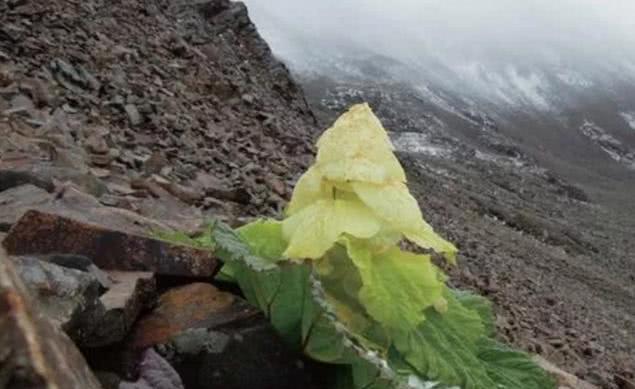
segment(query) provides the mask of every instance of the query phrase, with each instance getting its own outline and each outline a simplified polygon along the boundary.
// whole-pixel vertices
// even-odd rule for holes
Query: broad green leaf
[[[225,224],[216,220],[211,226],[210,231],[210,240],[214,242],[214,252],[226,265],[229,263],[239,261],[252,268],[258,270],[272,269],[276,266],[269,260],[260,256],[254,255],[250,246],[246,244],[238,234]]]
[[[400,182],[394,182],[387,184],[376,184],[364,182],[352,182],[351,186],[360,199],[393,229],[403,234],[410,240],[422,247],[432,249],[445,255],[449,261],[454,262],[457,250],[454,245],[437,235],[430,225],[424,221],[421,211],[416,200],[409,192],[405,184]]]
[[[353,180],[380,183],[395,181],[405,182],[406,178],[402,167],[393,153],[393,147],[383,126],[367,104],[359,104],[354,106],[347,112],[338,118],[332,127],[325,131],[317,142],[318,152],[315,165],[320,171],[324,177],[332,181],[339,181],[344,182]]]
[[[485,364],[485,368],[490,376],[500,387],[516,389],[531,389],[554,388],[555,384],[554,379],[545,372],[545,371],[532,361],[530,357],[524,353],[513,350],[491,339],[483,339],[479,344],[479,357]]]
[[[398,334],[395,338],[395,346],[399,353],[395,363],[401,358],[419,375],[434,381],[439,381],[447,385],[455,385],[467,389],[485,389],[494,388],[517,389],[547,389],[554,388],[554,384],[545,372],[532,362],[528,356],[502,346],[489,337],[481,316],[487,312],[482,302],[461,293],[447,292],[444,296],[448,302],[448,312],[442,315],[430,308],[426,313],[426,320],[415,331]],[[461,299],[467,302],[467,307],[461,303]],[[469,307],[478,307],[479,312]]]
[[[360,238],[370,238],[380,230],[380,223],[371,210],[359,201],[344,199],[331,199],[327,200],[321,200],[284,220],[283,225],[283,236],[290,243],[284,254],[287,258],[301,259],[306,258],[318,259],[324,255],[344,233]]]
[[[496,332],[495,320],[491,302],[484,297],[467,291],[457,290],[453,290],[453,294],[460,303],[465,307],[479,314],[487,336],[494,337]]]
[[[253,254],[272,262],[277,262],[284,259],[283,254],[287,246],[287,241],[283,238],[282,229],[282,222],[270,219],[260,219],[236,229],[243,241],[248,242]]]
[[[372,252],[367,245],[358,240],[347,239],[348,254],[358,269],[363,284],[359,292],[359,298],[369,314],[377,321],[391,330],[410,331],[417,327],[424,319],[424,310],[432,305],[442,297],[444,285],[437,276],[437,270],[430,260],[429,255],[420,255],[402,251],[397,246],[380,253]]]

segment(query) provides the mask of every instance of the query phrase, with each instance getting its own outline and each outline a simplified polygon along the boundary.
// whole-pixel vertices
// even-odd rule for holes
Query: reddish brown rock
[[[185,286],[172,289],[160,296],[157,306],[152,313],[140,320],[134,331],[133,342],[135,347],[141,349],[168,342],[174,336],[191,328],[211,328],[231,322],[241,320],[259,315],[259,311],[239,299],[228,293],[220,291],[211,284],[201,283],[194,283]]]
[[[2,243],[11,255],[45,254],[58,253],[83,255],[92,259],[95,265],[104,270],[150,271],[160,275],[169,275],[199,277],[212,277],[219,268],[219,262],[211,252],[172,244],[121,230],[109,228],[99,224],[91,224],[51,213],[46,213],[30,209],[13,227]]]
[[[8,388],[57,388],[80,389],[100,389],[101,385],[90,370],[81,354],[67,336],[36,309],[25,286],[2,249],[0,248],[0,351],[2,358],[2,364],[0,364],[0,377],[2,377],[2,386]]]

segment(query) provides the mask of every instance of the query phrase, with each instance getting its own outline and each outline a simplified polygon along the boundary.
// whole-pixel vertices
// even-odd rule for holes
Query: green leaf
[[[494,380],[498,384],[505,388],[525,388],[529,389],[552,388],[556,386],[554,379],[535,363],[531,359],[527,354],[514,350],[491,339],[483,339],[479,344],[479,358],[485,362],[485,367],[489,374]]]
[[[447,385],[456,385],[466,389],[487,389],[494,388],[517,389],[545,389],[554,388],[554,383],[546,373],[531,361],[528,356],[505,347],[488,337],[488,330],[480,317],[487,312],[482,302],[468,294],[460,293],[458,299],[452,291],[445,294],[448,304],[448,312],[442,315],[432,309],[427,310],[427,319],[413,332],[399,334],[395,339],[395,346],[399,356],[419,375],[434,381],[439,381]],[[466,301],[468,306],[462,304],[461,300]],[[478,307],[479,311],[470,307]]]
[[[437,270],[430,260],[429,255],[419,255],[403,251],[396,247],[391,248],[380,253],[375,253],[364,243],[358,240],[348,239],[347,244],[348,253],[358,270],[363,284],[359,292],[359,298],[366,310],[374,319],[391,330],[396,330],[407,332],[416,328],[424,319],[424,310],[432,305],[441,298],[444,285],[439,279]]]
[[[496,332],[496,328],[494,319],[494,315],[491,302],[484,297],[467,291],[457,290],[452,290],[453,294],[456,298],[464,307],[474,311],[478,314],[485,329],[485,333],[487,336],[494,337]]]
[[[270,219],[260,219],[238,228],[237,231],[242,240],[248,243],[253,254],[274,263],[284,259],[283,255],[288,243],[283,237],[282,230],[282,222]]]
[[[233,262],[239,261],[249,267],[256,270],[265,270],[275,268],[275,264],[270,260],[264,257],[254,255],[251,247],[244,242],[242,238],[227,225],[219,221],[214,221],[210,226],[210,232],[211,238],[215,243],[215,254],[227,264]],[[264,250],[266,249],[254,243],[257,250]]]
[[[249,302],[262,310],[269,319],[273,326],[289,345],[295,347],[300,347],[301,339],[301,329],[305,289],[311,269],[307,266],[287,264],[267,270],[254,270],[248,266],[237,262],[230,264],[234,277],[245,297]]]

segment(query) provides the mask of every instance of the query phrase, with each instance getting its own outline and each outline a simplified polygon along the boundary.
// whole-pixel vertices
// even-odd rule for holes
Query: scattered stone
[[[11,257],[18,272],[35,297],[42,311],[58,325],[78,344],[85,347],[97,347],[121,341],[126,335],[142,309],[154,298],[155,284],[153,273],[144,272],[124,272],[112,271],[105,274],[108,290],[100,297],[104,284],[94,274],[94,266],[89,259],[80,256],[56,255],[47,257],[26,256],[22,257]]]
[[[83,255],[92,259],[95,265],[106,270],[150,271],[160,275],[171,275],[197,277],[212,277],[219,268],[219,262],[211,252],[184,246],[173,245],[166,242],[138,235],[118,229],[107,228],[103,223],[90,224],[51,213],[46,213],[31,209],[14,225],[3,243],[8,252],[14,255],[65,253]]]
[[[146,350],[143,354],[141,362],[139,366],[139,378],[135,383],[127,382],[122,382],[118,389],[185,389],[179,375],[165,359],[151,348]]]
[[[545,359],[537,355],[533,357],[533,361],[553,376],[557,381],[558,389],[599,389],[598,387],[582,380],[573,375],[562,370],[557,367],[550,362]]]
[[[615,375],[615,382],[618,386],[619,389],[635,389],[635,379],[629,379],[621,375]]]
[[[97,168],[91,168],[90,171],[94,176],[101,179],[110,177],[111,176],[111,172],[109,169]]]
[[[136,126],[140,125],[143,121],[143,119],[136,106],[137,105],[131,104],[126,104],[124,108],[128,117],[129,122],[132,126]]]
[[[170,181],[156,174],[152,176],[152,180],[164,189],[174,196],[187,204],[194,204],[202,200],[204,196],[202,193],[192,188],[187,187]]]
[[[281,196],[285,196],[286,192],[286,187],[285,183],[281,180],[274,176],[270,176],[267,181],[268,182],[268,186],[276,193]]]
[[[14,223],[29,209],[47,204],[51,201],[52,195],[44,190],[31,184],[27,184],[19,186],[0,192],[0,231],[7,232]]]
[[[114,159],[113,155],[107,154],[91,154],[90,157],[90,163],[95,166],[97,166],[101,168],[104,168],[110,166]]]
[[[148,174],[157,174],[161,173],[164,168],[168,165],[169,161],[165,158],[163,154],[158,152],[154,152],[147,161],[146,160],[143,166],[144,171]]]
[[[252,201],[252,197],[250,193],[245,188],[227,189],[222,189],[218,188],[216,189],[209,189],[206,191],[206,195],[212,197],[222,200],[230,201],[245,205],[248,204]]]
[[[101,155],[109,153],[110,149],[104,137],[99,134],[92,134],[85,140],[84,145],[87,150],[92,153]]]
[[[89,273],[96,278],[104,289],[109,289],[112,285],[112,281],[109,275],[93,264],[91,259],[85,256],[69,254],[54,254],[47,256],[41,256],[40,259],[44,261],[68,268],[84,271]]]
[[[69,338],[56,325],[52,324],[45,315],[33,302],[26,287],[13,267],[13,263],[0,247],[0,348],[2,355],[2,364],[0,374],[4,383],[10,383],[11,387],[32,388],[67,388],[100,389],[101,385],[90,370],[81,354]]]
[[[55,189],[54,183],[49,178],[42,177],[30,172],[25,171],[7,170],[0,170],[0,192],[22,185],[30,184],[43,189],[50,193],[52,193]]]

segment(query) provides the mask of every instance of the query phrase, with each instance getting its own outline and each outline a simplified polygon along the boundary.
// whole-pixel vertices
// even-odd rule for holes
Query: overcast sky
[[[581,58],[612,61],[635,57],[635,0],[245,0],[250,12],[260,31],[281,57],[302,56],[299,46],[324,49],[339,44],[352,43],[391,56],[403,59],[424,53],[452,61],[461,61],[471,57],[506,59],[521,56],[530,59],[535,57],[574,61]],[[301,58],[287,58],[296,61]]]

